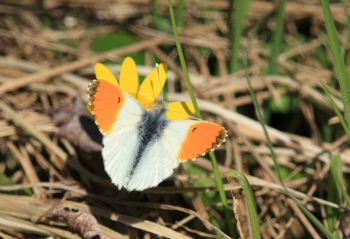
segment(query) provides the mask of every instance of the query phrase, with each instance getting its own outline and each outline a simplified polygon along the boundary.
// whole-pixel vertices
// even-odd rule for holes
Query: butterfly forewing
[[[136,153],[134,149],[139,147],[140,141],[138,134],[138,126],[141,122],[143,113],[146,111],[138,102],[119,87],[107,81],[101,80],[95,80],[90,84],[88,91],[90,103],[92,107],[96,122],[99,127],[102,134],[104,134],[102,155],[104,160],[105,170],[111,178],[112,182],[120,188],[126,185],[128,180],[128,176],[132,168],[133,163],[132,159],[135,158]]]

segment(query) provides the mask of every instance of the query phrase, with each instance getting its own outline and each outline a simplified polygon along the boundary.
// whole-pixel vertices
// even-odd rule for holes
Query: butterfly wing
[[[142,121],[142,117],[146,110],[144,108],[139,102],[119,87],[105,80],[95,80],[89,85],[88,92],[89,100],[96,123],[104,136],[103,139],[103,146],[102,154],[104,161],[105,169],[114,184],[120,188],[126,185],[128,178],[128,176],[133,166],[133,160],[136,156],[136,152],[139,147],[140,143],[138,127]]]
[[[174,169],[182,162],[195,159],[208,152],[213,150],[221,145],[227,136],[227,131],[222,127],[220,125],[208,122],[188,120],[173,120],[167,121],[167,125],[158,141],[146,148],[138,165],[134,170],[134,174],[125,187],[129,190],[142,190],[148,188],[157,186],[161,182],[172,174]]]
[[[219,125],[214,123],[204,121],[184,120],[175,120],[170,123],[166,131],[164,136],[168,141],[171,146],[172,150],[176,153],[179,162],[183,162],[195,159],[215,149],[221,145],[226,140],[227,134],[226,129]],[[173,137],[177,135],[176,139]]]

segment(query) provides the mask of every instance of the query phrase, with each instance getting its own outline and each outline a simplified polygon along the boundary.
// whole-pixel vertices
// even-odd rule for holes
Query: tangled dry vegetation
[[[146,66],[139,66],[139,74],[146,75],[153,67],[153,57],[169,65],[168,101],[189,100],[172,33],[159,30],[154,26],[151,0],[117,1],[102,0],[42,1],[42,6],[33,0],[19,1],[15,7],[10,0],[1,0],[0,10],[0,238],[78,238],[82,235],[86,238],[152,238],[156,237],[177,238],[218,238],[227,235],[227,224],[240,222],[240,235],[249,238],[248,218],[240,184],[225,178],[224,171],[234,168],[246,174],[254,189],[263,238],[319,238],[324,237],[285,194],[276,176],[264,134],[255,116],[244,68],[231,75],[227,65],[230,54],[229,29],[227,25],[229,1],[188,1],[184,18],[185,28],[179,29],[193,85],[206,119],[223,125],[229,130],[229,139],[217,152],[230,205],[233,205],[232,195],[236,197],[235,206],[239,208],[232,223],[225,220],[219,202],[210,160],[204,157],[192,162],[197,173],[189,173],[189,166],[185,165],[159,187],[141,192],[118,191],[104,172],[100,154],[101,138],[86,107],[86,88],[94,77],[93,64],[107,60],[120,63],[126,55],[141,54]],[[329,85],[339,108],[343,110],[340,94],[329,61],[320,62],[319,51],[327,52],[323,35],[324,25],[323,12],[318,0],[308,1],[296,0],[287,2],[285,14],[285,45],[279,57],[279,75],[266,75],[270,54],[266,44],[275,26],[276,2],[252,1],[241,44],[241,57],[250,48],[248,70],[260,104],[273,101],[274,109],[285,106],[286,111],[270,112],[269,131],[280,165],[289,173],[284,182],[306,206],[315,215],[326,224],[326,206],[337,206],[326,200],[330,156],[328,152],[339,151],[344,163],[344,172],[349,173],[350,154],[346,146],[348,140],[341,128],[334,125],[332,141],[325,142],[325,126],[335,113],[320,86],[320,80]],[[97,52],[93,50],[95,39],[126,30],[132,38],[110,50]],[[341,6],[335,5],[332,9],[337,25],[346,26],[346,20]],[[340,225],[345,237],[349,235],[348,215],[344,214]],[[160,12],[168,18],[167,0],[159,0]],[[263,11],[265,15],[256,37],[252,31]],[[339,34],[347,51],[349,46],[344,34]],[[111,68],[118,74],[119,66],[115,65]],[[65,223],[54,219],[58,217],[65,218]],[[306,35],[307,39],[300,39],[300,34]]]

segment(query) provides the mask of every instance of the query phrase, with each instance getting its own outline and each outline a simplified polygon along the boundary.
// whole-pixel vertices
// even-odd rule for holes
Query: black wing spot
[[[118,103],[120,103],[121,99],[122,98],[118,97]]]
[[[194,132],[197,128],[196,127],[191,131]]]

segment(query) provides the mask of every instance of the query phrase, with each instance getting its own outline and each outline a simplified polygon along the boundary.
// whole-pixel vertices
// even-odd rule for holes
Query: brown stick
[[[124,55],[133,52],[142,50],[159,44],[164,40],[158,39],[153,39],[148,40],[135,44],[127,46],[123,48],[119,48],[114,50],[84,59],[63,65],[50,69],[32,74],[28,76],[21,77],[14,81],[9,81],[5,83],[0,86],[0,95],[1,95],[9,91],[14,90],[34,82],[42,82],[47,80],[50,78],[66,72],[70,72],[85,66],[93,64],[100,61],[104,60],[109,57],[117,55]]]
[[[38,176],[27,152],[23,146],[21,146],[19,150],[12,142],[8,142],[7,145],[11,151],[15,154],[24,170],[25,173],[30,183],[38,183],[41,181],[40,180]],[[46,195],[45,190],[43,187],[38,186],[34,187],[33,186],[34,191],[38,198],[42,199],[46,199]]]

